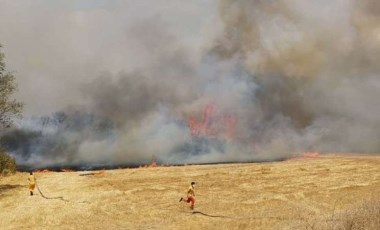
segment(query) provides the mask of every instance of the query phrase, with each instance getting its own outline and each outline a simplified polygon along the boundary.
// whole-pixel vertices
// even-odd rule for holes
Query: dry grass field
[[[359,223],[366,226],[362,229],[380,229],[380,156],[337,156],[329,155],[312,159],[304,158],[280,162],[240,164],[205,165],[108,170],[95,175],[79,176],[85,172],[67,172],[35,173],[37,181],[44,195],[49,197],[62,196],[68,201],[57,199],[44,199],[36,190],[37,196],[29,196],[27,186],[27,173],[18,173],[12,176],[0,179],[0,229],[219,229],[360,229]],[[179,198],[184,195],[191,181],[197,181],[195,213],[191,212],[188,204],[178,202]]]

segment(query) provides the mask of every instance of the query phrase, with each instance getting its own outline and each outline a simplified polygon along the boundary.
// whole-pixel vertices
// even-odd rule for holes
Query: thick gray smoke
[[[43,116],[35,112],[40,103],[29,98],[28,109],[36,116],[17,121],[15,129],[4,131],[0,142],[21,164],[35,167],[56,166],[136,164],[147,163],[154,157],[161,163],[200,163],[281,159],[307,151],[376,153],[380,151],[380,108],[378,101],[380,97],[380,67],[376,64],[380,57],[380,5],[376,0],[353,1],[320,1],[282,0],[278,1],[222,0],[216,5],[199,1],[184,4],[170,3],[163,8],[141,1],[143,6],[153,7],[157,12],[131,11],[129,7],[140,8],[133,0],[128,4],[116,1],[97,7],[83,0],[84,13],[73,12],[68,9],[61,10],[62,18],[53,20],[59,26],[65,19],[63,11],[75,15],[74,22],[80,24],[87,33],[79,32],[73,22],[65,23],[79,39],[78,44],[89,43],[85,49],[75,42],[63,43],[70,48],[76,44],[79,51],[69,54],[54,46],[54,41],[60,41],[60,28],[54,29],[57,34],[46,38],[58,54],[54,57],[73,59],[49,61],[43,59],[44,54],[39,54],[43,61],[36,64],[21,64],[21,81],[28,79],[28,68],[46,66],[50,79],[38,89],[38,99],[49,97],[41,107],[44,112],[55,112],[49,116]],[[10,65],[17,70],[17,48],[10,45],[5,54],[15,53]],[[29,89],[20,83],[20,99],[25,98]],[[64,85],[62,89],[56,91],[46,88],[57,87],[56,83]],[[3,6],[15,7],[12,2],[5,2]],[[50,11],[58,10],[51,6]],[[90,55],[99,55],[95,59]]]
[[[380,53],[380,3],[371,0],[359,1],[300,1],[296,0],[272,1],[226,1],[221,2],[221,13],[225,26],[224,36],[220,38],[213,51],[223,58],[228,59],[236,55],[242,57],[245,67],[254,77],[260,89],[256,95],[260,105],[259,109],[263,115],[261,123],[270,124],[277,119],[284,119],[274,126],[265,128],[265,132],[273,132],[277,129],[287,127],[280,138],[295,146],[330,152],[378,152],[380,148],[379,137],[380,109],[378,105],[380,74],[377,63]],[[296,135],[292,135],[287,129],[293,130]]]

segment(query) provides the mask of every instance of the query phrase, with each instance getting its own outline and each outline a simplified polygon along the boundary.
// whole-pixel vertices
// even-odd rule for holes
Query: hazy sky
[[[132,31],[140,23],[151,21],[158,24],[174,37],[181,46],[186,47],[188,53],[196,62],[201,51],[220,26],[218,16],[216,1],[206,0],[179,1],[175,0],[128,0],[124,1],[116,0],[44,0],[26,1],[0,0],[0,42],[6,55],[6,61],[9,70],[14,71],[19,85],[18,98],[26,104],[24,115],[48,114],[59,110],[68,105],[80,103],[78,85],[85,83],[105,72],[109,73],[130,72],[137,68],[144,68],[144,64],[151,54],[148,48],[142,47],[138,37],[134,36]]]

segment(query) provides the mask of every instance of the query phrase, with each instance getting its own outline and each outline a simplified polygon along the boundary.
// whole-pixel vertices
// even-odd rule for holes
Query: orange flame
[[[74,172],[76,170],[68,169],[61,169],[61,172]]]
[[[300,156],[304,158],[315,158],[319,157],[319,153],[317,152],[304,152],[303,154],[302,152]]]
[[[165,164],[158,164],[155,158],[153,158],[150,164],[145,165],[141,165],[137,168],[149,168],[164,167],[170,167],[173,165]]]
[[[47,169],[43,169],[35,171],[37,173],[48,173],[53,172],[51,170]]]
[[[203,111],[203,115],[201,120],[197,120],[194,116],[189,117],[187,122],[192,136],[215,136],[223,138],[227,140],[233,140],[237,122],[236,116],[232,115],[225,115],[217,114],[217,108],[215,103],[210,103],[206,105]]]

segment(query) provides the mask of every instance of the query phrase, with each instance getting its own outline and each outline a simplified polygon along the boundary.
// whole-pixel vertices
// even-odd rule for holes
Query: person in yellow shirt
[[[33,192],[35,188],[36,184],[36,179],[34,175],[33,176],[33,172],[30,172],[30,174],[28,178],[29,184],[30,196],[33,196]]]
[[[195,199],[195,194],[194,189],[195,191],[196,184],[195,182],[191,182],[191,186],[189,188],[187,192],[187,198],[185,198],[181,197],[179,201],[179,202],[183,202],[182,201],[187,203],[191,203],[190,209],[191,207],[192,211],[194,209]]]

